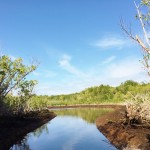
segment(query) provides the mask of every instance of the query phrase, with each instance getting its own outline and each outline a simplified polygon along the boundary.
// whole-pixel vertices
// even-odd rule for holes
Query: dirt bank
[[[135,125],[132,126],[128,125],[124,125],[123,122],[125,111],[125,106],[119,106],[115,108],[113,105],[114,111],[115,112],[112,112],[103,116],[103,117],[98,118],[96,121],[97,128],[107,137],[112,144],[116,146],[116,148],[121,149],[125,148],[127,147],[132,149],[134,148],[144,150],[150,150],[150,127],[139,126]]]
[[[44,111],[40,112],[33,112],[27,115],[20,118],[16,117],[0,117],[0,150],[9,150],[10,147],[15,143],[20,140],[28,133],[35,130],[36,129],[46,123],[50,120],[54,118],[56,115],[52,112],[47,111]]]

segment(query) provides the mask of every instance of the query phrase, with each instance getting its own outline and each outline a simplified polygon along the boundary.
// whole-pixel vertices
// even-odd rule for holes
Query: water
[[[94,108],[77,108],[75,109],[66,109],[54,110],[57,115],[58,113],[58,116],[46,124],[39,128],[33,132],[29,133],[26,137],[17,144],[13,145],[10,150],[116,150],[109,142],[99,131],[96,127],[95,122],[95,120],[97,117],[106,113],[111,110],[106,109]]]

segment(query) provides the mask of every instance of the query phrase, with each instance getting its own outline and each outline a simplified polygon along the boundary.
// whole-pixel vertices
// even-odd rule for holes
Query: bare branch
[[[135,1],[134,2],[138,15],[142,28],[145,38],[146,42],[148,46],[149,49],[150,47],[149,38],[148,38],[145,27],[144,28],[144,23],[143,22],[141,13],[139,9],[139,5],[138,7]]]
[[[144,35],[144,39],[140,38],[140,36],[138,35],[133,35],[132,32],[131,26],[130,24],[129,28],[125,26],[125,25],[121,19],[120,24],[121,28],[128,37],[133,40],[136,41],[137,44],[142,48],[143,52],[143,59],[142,63],[145,68],[145,71],[146,69],[148,73],[150,76],[150,60],[149,62],[150,56],[150,39],[148,38],[148,34],[146,33],[148,33],[145,28],[146,28],[144,22],[145,24],[145,20],[144,20],[141,12],[140,11],[139,7],[135,2],[134,0],[133,0],[138,14],[137,14],[142,30],[142,31]]]
[[[131,39],[136,41],[136,38],[133,36],[131,30],[132,32],[131,27],[130,25],[130,30],[128,31],[126,27],[124,25],[123,21],[121,19],[120,24],[121,28]]]
[[[150,54],[150,49],[146,47],[142,40],[136,35],[135,39],[142,48],[144,50],[149,54]]]

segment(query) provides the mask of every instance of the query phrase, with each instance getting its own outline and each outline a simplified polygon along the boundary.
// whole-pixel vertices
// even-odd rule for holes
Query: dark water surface
[[[58,116],[46,124],[37,129],[33,132],[30,133],[19,142],[11,147],[10,150],[116,150],[109,142],[99,131],[96,127],[95,123],[95,119],[99,116],[103,115],[108,112],[112,110],[109,109],[97,108],[74,108],[70,109],[62,109],[54,110],[54,111],[57,115]]]

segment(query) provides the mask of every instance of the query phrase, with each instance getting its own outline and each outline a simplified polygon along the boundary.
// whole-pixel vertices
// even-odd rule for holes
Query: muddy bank
[[[133,126],[128,125],[124,125],[123,121],[124,121],[125,110],[125,106],[118,106],[115,110],[114,108],[114,112],[112,112],[103,116],[103,117],[98,118],[96,121],[97,128],[103,133],[116,148],[121,149],[128,147],[132,149],[134,148],[144,150],[150,150],[150,127],[146,127],[138,125],[131,125]]]
[[[17,117],[0,117],[0,150],[9,150],[9,149],[13,144],[17,142],[21,139],[28,133],[32,131],[33,131],[38,128],[52,119],[56,116],[53,112],[45,111],[41,111],[43,112],[37,112],[31,113],[25,116],[19,118]]]

